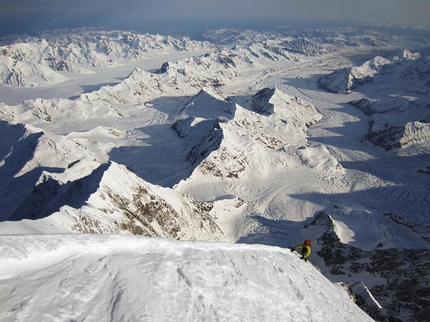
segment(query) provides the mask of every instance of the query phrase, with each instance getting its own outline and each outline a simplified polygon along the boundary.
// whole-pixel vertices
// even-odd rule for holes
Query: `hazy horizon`
[[[177,1],[169,0],[160,0],[155,3],[151,1],[125,0],[120,2],[111,0],[77,0],[73,1],[57,0],[2,0],[0,15],[0,34],[34,33],[38,31],[54,29],[88,27],[111,29],[133,29],[141,32],[179,34],[200,33],[208,29],[229,28],[243,28],[258,29],[280,25],[302,24],[319,25],[328,23],[341,25],[359,23],[368,20],[382,24],[411,23],[423,22],[428,24],[430,15],[430,2],[426,0],[364,0],[360,1],[342,0],[269,0],[265,1],[249,0],[228,1],[188,0]]]

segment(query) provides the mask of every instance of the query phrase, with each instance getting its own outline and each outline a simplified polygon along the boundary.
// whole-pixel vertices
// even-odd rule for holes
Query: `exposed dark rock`
[[[369,301],[365,301],[362,295],[355,293],[356,303],[373,318],[377,321],[427,321],[430,314],[430,249],[401,249],[397,248],[381,249],[382,244],[370,251],[363,250],[353,246],[342,243],[336,233],[333,221],[329,214],[321,211],[309,225],[317,225],[325,228],[323,233],[316,239],[321,248],[317,253],[324,261],[326,266],[330,268],[330,273],[334,275],[346,275],[350,280],[355,278],[360,281],[360,274],[372,274],[375,280],[379,281],[375,286],[369,289],[370,292],[381,306],[383,310],[374,305],[369,305]],[[430,228],[422,225],[418,226],[408,221],[398,214],[385,214],[394,221],[426,235],[430,232]]]

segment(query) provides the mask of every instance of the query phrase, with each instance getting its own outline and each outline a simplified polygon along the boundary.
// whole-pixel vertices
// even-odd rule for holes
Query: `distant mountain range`
[[[44,33],[39,37],[31,37],[0,47],[0,81],[7,84],[28,87],[60,83],[67,79],[68,74],[89,74],[94,73],[93,67],[112,67],[125,62],[142,60],[152,55],[175,51],[183,52],[187,51],[212,49],[216,47],[208,42],[201,42],[193,41],[188,38],[176,38],[168,36],[141,34],[123,31],[113,31],[107,32],[93,31],[89,32],[64,34],[60,32]]]
[[[337,29],[288,29],[269,32],[222,30],[206,32],[204,42],[182,38],[117,31],[105,32],[51,32],[0,47],[0,94],[5,95],[34,88],[35,97],[15,105],[0,103],[0,234],[65,233],[93,233],[128,234],[184,240],[224,241],[290,247],[307,237],[315,241],[311,259],[331,281],[348,281],[358,302],[373,318],[381,320],[399,319],[424,321],[428,313],[428,226],[430,167],[429,57],[405,50],[406,46],[430,46],[422,38],[391,35],[351,28]],[[151,71],[133,67],[125,79],[77,95],[48,99],[38,98],[37,91],[52,86],[66,86],[68,79],[78,79],[134,61],[141,61],[167,53],[180,55]]]
[[[413,54],[405,49],[391,59],[376,57],[360,66],[356,66],[336,71],[319,79],[318,83],[321,88],[336,93],[356,91],[362,92],[367,96],[350,103],[371,117],[369,132],[364,138],[369,141],[388,150],[405,146],[411,143],[419,143],[428,141],[430,126],[430,115],[428,111],[428,102],[426,98],[430,92],[430,56],[420,57],[419,53]]]

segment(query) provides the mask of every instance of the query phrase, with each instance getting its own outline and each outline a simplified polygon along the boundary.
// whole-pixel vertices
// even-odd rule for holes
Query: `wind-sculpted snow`
[[[188,242],[110,235],[50,235],[36,236],[1,236],[0,267],[0,317],[2,321],[54,320],[117,321],[193,321],[201,320],[274,321],[373,321],[356,306],[343,288],[328,281],[312,266],[288,251],[279,248],[221,243]]]

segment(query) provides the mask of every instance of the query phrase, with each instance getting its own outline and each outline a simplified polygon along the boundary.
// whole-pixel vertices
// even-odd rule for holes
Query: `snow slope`
[[[352,100],[351,104],[360,109],[366,114],[371,116],[369,132],[364,138],[374,144],[382,147],[387,150],[406,146],[412,144],[418,144],[428,141],[429,131],[429,115],[427,111],[427,96],[429,92],[430,61],[428,56],[422,57],[417,53],[413,54],[404,49],[391,59],[387,59],[379,56],[367,61],[363,65],[338,70],[322,77],[318,81],[318,85],[325,90],[337,93],[356,91],[362,93],[364,97],[357,100]]]
[[[86,177],[73,181],[63,182],[55,174],[43,173],[34,188],[16,208],[8,220],[12,222],[20,221],[35,230],[56,231],[49,228],[52,222],[60,223],[61,232],[110,233],[128,233],[139,235],[189,240],[224,240],[225,236],[219,228],[210,212],[213,206],[195,200],[190,197],[162,187],[151,185],[116,163],[101,165]],[[14,226],[9,223],[9,229]]]
[[[296,321],[373,321],[357,307],[342,286],[333,284],[323,277],[317,269],[284,249],[254,245],[234,245],[226,243],[178,242],[172,240],[108,235],[32,235],[28,236],[0,236],[0,319],[5,322],[18,321],[163,321]]]
[[[372,294],[380,306],[362,305],[375,318],[400,318],[406,320],[426,320],[430,299],[416,294],[428,294],[428,214],[430,207],[429,145],[426,88],[428,81],[427,58],[399,50],[407,45],[420,49],[429,45],[423,38],[383,34],[346,29],[263,32],[216,31],[213,35],[221,42],[232,38],[236,42],[227,48],[199,47],[204,53],[177,51],[176,57],[168,47],[169,58],[161,63],[157,43],[166,44],[167,38],[150,37],[156,54],[149,63],[125,62],[123,57],[112,56],[113,62],[125,64],[119,68],[97,68],[98,76],[73,74],[74,80],[53,85],[50,89],[0,86],[1,97],[11,104],[1,104],[0,176],[1,234],[15,234],[83,232],[133,234],[180,239],[223,240],[239,243],[289,247],[309,237],[315,242],[311,259],[331,281],[346,281],[355,287],[357,296],[370,293],[363,301],[372,303]],[[370,71],[374,82],[359,85],[349,93],[327,93],[317,86],[322,76],[354,66],[361,76]],[[404,122],[410,122],[404,144],[383,150],[366,139],[371,121],[378,127]],[[363,102],[363,110],[353,106],[350,102]],[[103,63],[106,57],[102,50],[96,57]],[[384,53],[392,50],[389,58],[382,58]],[[108,39],[97,38],[100,45]]]

